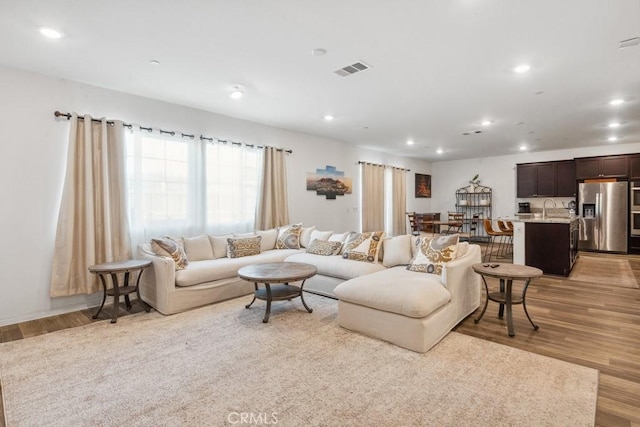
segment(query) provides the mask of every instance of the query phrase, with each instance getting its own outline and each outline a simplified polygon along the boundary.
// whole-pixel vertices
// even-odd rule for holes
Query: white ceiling
[[[536,151],[612,144],[607,137],[619,135],[617,143],[640,142],[640,45],[619,50],[618,42],[640,36],[640,0],[266,0],[127,0],[0,0],[0,64],[100,86],[275,126],[327,137],[390,153],[435,161],[515,153],[522,143]],[[372,68],[348,77],[339,77],[332,72],[357,61],[365,62]],[[54,27],[66,34],[61,40],[44,39],[37,31],[40,26]],[[228,98],[233,85],[244,85],[246,96],[239,101]],[[521,63],[530,63],[531,72],[515,75],[510,69]],[[613,98],[624,98],[626,102],[617,108],[607,104]],[[325,56],[311,56],[315,47],[328,50]],[[332,123],[321,120],[326,113],[336,116]],[[619,129],[608,129],[609,121],[621,122]],[[479,125],[484,118],[494,122],[489,128]],[[482,129],[482,133],[463,136],[462,132]],[[405,144],[407,138],[416,141],[412,147]],[[160,61],[159,67],[149,64],[152,59]]]

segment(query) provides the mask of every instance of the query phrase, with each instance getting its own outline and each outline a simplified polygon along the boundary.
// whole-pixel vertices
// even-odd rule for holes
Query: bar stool
[[[493,230],[492,221],[490,218],[484,218],[483,223],[485,232],[491,239],[491,245],[485,253],[484,262],[491,262],[491,257],[493,253],[493,249],[496,239],[498,239],[498,248],[497,253],[499,254],[501,251],[504,238],[508,236],[507,232]]]
[[[503,248],[503,257],[507,258],[506,253],[512,254],[513,232],[513,228],[514,230],[513,223],[510,221],[497,219],[496,222],[500,231],[506,234],[506,240],[505,244]]]

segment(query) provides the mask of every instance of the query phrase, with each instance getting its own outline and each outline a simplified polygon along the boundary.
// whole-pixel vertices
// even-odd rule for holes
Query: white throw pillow
[[[208,260],[214,259],[214,254],[212,246],[210,241],[207,235],[198,236],[189,238],[183,238],[184,245],[184,249],[188,259],[191,261]]]
[[[227,257],[227,239],[235,236],[232,234],[228,234],[224,235],[216,236],[208,235],[211,242],[211,246],[213,247],[214,257],[216,259],[223,258]]]
[[[256,235],[261,236],[261,243],[260,247],[261,251],[273,250],[275,248],[278,235],[278,228],[267,230],[260,230],[256,231]]]
[[[233,233],[233,236],[236,238],[248,238],[256,236],[256,233],[254,232],[247,232],[243,233]]]
[[[315,225],[310,227],[302,228],[302,230],[300,234],[300,246],[304,248],[308,247],[308,246],[312,240],[311,241],[311,236],[312,232],[316,229]]]
[[[328,241],[330,237],[333,233],[333,231],[325,231],[313,230],[310,236],[310,242],[312,242],[315,240]]]
[[[411,235],[407,234],[383,239],[383,259],[382,264],[388,268],[400,265],[408,265],[411,261],[412,257],[411,248]]]

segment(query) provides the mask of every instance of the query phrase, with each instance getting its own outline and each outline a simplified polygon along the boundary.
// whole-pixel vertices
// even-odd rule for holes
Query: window
[[[127,135],[126,147],[129,214],[132,236],[132,243],[136,245],[161,235],[180,236],[192,236],[200,234],[220,234],[253,230],[261,167],[262,151],[236,144],[209,143],[144,132],[134,131]]]

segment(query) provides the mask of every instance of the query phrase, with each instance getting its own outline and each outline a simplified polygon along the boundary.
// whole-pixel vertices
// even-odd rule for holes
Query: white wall
[[[0,229],[4,244],[0,257],[0,326],[99,304],[99,295],[50,299],[49,294],[50,273],[58,210],[64,176],[68,138],[68,121],[53,118],[55,110],[123,120],[127,122],[257,144],[271,145],[294,150],[288,159],[290,219],[327,230],[342,231],[358,229],[359,212],[353,211],[358,205],[358,160],[409,168],[413,171],[408,175],[408,192],[413,195],[413,172],[430,173],[429,162],[387,155],[358,148],[341,142],[303,134],[82,84],[0,67],[0,172],[2,209]],[[330,201],[306,190],[306,173],[327,165],[335,166],[353,178],[354,193]],[[407,210],[426,211],[430,209],[430,200],[409,198]]]
[[[481,184],[492,188],[492,197],[493,201],[492,214],[493,218],[502,217],[512,217],[517,212],[516,183],[516,164],[523,163],[572,159],[576,157],[582,157],[634,153],[640,153],[640,142],[633,143],[550,151],[526,153],[463,160],[435,162],[431,164],[432,177],[432,209],[436,212],[446,212],[455,209],[455,192],[458,188],[468,186],[468,182],[477,173],[481,180]],[[543,199],[525,199],[533,201],[532,206],[541,207]],[[571,198],[556,198],[557,202],[568,202]]]

